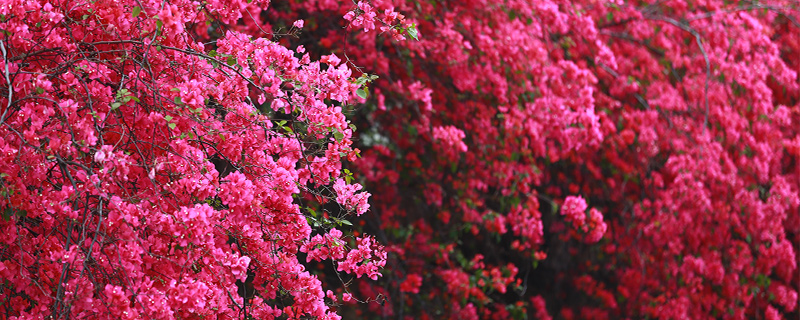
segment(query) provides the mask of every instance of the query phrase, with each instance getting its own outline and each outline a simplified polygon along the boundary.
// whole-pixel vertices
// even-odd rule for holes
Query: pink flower
[[[467,147],[463,140],[466,137],[463,131],[453,126],[444,126],[442,127],[434,127],[433,132],[433,138],[440,141],[445,145],[458,151],[459,152],[467,152]]]
[[[338,65],[342,61],[334,54],[330,54],[332,55],[326,55],[321,57],[320,62],[329,64],[330,65],[334,67]]]
[[[565,216],[567,221],[573,224],[576,229],[579,229],[583,227],[585,222],[586,216],[585,212],[588,207],[585,200],[580,196],[568,196],[564,201],[561,212],[561,214]]]
[[[94,158],[95,162],[102,163],[103,163],[106,158],[106,153],[102,150],[98,150],[100,151],[96,152]]]
[[[601,240],[607,229],[607,225],[603,220],[603,216],[601,212],[594,208],[589,211],[590,217],[588,228],[588,233],[585,239],[586,243],[595,243]]]
[[[362,186],[358,184],[347,185],[343,179],[337,179],[333,186],[336,193],[336,200],[339,204],[343,205],[345,209],[356,212],[357,216],[366,212],[370,207],[368,200],[371,194],[367,192],[355,193],[362,189]]]
[[[417,274],[409,274],[404,282],[400,284],[400,289],[402,292],[415,293],[419,293],[419,289],[421,285],[422,281],[422,277]]]

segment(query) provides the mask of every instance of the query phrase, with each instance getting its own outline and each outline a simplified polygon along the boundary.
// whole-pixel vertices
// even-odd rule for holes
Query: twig
[[[709,101],[708,96],[709,80],[711,77],[710,61],[707,53],[702,43],[702,39],[700,35],[696,30],[686,23],[680,22],[672,18],[660,16],[649,16],[648,19],[665,22],[677,27],[691,34],[695,39],[695,41],[699,47],[705,61],[706,67],[706,75],[704,89],[704,98],[705,108],[703,133],[705,133],[708,126],[709,118]]]
[[[800,28],[800,24],[795,18],[780,10],[789,10],[786,8],[784,8],[767,5],[757,4],[750,4],[752,5],[743,6],[727,9],[722,9],[714,11],[707,12],[703,14],[686,20],[689,22],[709,18],[718,14],[723,13],[733,13],[741,11],[749,11],[759,9],[765,9],[773,11],[786,18],[796,27]]]
[[[641,104],[650,111],[651,107],[645,98],[638,93],[633,93],[634,96],[640,104]],[[657,111],[668,121],[669,128],[673,128],[673,124],[670,117],[660,107],[656,106]],[[607,72],[616,78],[620,76],[617,72],[602,63],[598,63],[599,66]]]
[[[0,40],[0,51],[2,51],[4,62],[4,76],[8,86],[8,95],[7,99],[8,99],[6,110],[4,110],[2,116],[0,116],[0,125],[4,124],[7,114],[11,109],[13,98],[13,87],[10,78],[10,73],[8,64],[9,62],[7,58],[7,52],[3,40]]]

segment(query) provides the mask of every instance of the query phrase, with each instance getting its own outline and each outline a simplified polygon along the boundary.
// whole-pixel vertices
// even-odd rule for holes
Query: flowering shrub
[[[331,17],[344,16],[345,38],[324,28],[308,30],[307,38],[318,39],[318,47],[302,42],[310,50],[330,50],[377,77],[354,119],[360,129],[356,142],[364,158],[351,164],[371,194],[371,212],[362,216],[364,228],[388,245],[389,258],[382,284],[363,283],[355,297],[388,296],[383,304],[356,305],[360,314],[397,318],[707,318],[795,317],[797,313],[798,187],[798,146],[800,45],[800,8],[792,1],[749,2],[703,1],[644,2],[640,1],[505,1],[499,4],[482,1],[371,1],[337,5],[329,1],[305,1],[277,15],[288,21],[301,17],[320,26],[336,23]],[[407,39],[400,42],[392,31],[398,31]],[[402,18],[389,18],[396,11]]]
[[[235,23],[267,9],[269,1],[196,2],[74,1],[4,1],[0,7],[2,94],[0,101],[0,204],[3,214],[0,242],[0,309],[7,318],[196,318],[208,316],[219,318],[338,318],[318,276],[307,269],[302,258],[335,261],[339,271],[377,279],[387,253],[370,237],[346,234],[332,227],[343,225],[348,212],[365,213],[369,195],[355,182],[343,180],[342,158],[355,158],[359,152],[352,148],[353,128],[342,112],[359,97],[351,69],[331,57],[319,63],[301,48],[287,49],[271,34],[259,34]],[[292,24],[292,33],[303,27],[303,20]]]
[[[800,7],[793,1],[521,1],[314,0],[279,2],[99,1],[86,3],[6,0],[0,7],[2,38],[0,181],[3,233],[0,237],[0,299],[9,317],[174,317],[337,318],[488,319],[677,318],[728,319],[797,317],[800,226],[800,79]]]

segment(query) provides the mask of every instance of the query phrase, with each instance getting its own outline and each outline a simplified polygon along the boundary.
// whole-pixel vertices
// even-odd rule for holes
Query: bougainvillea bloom
[[[722,319],[797,318],[800,250],[800,12],[796,1],[660,1],[614,0],[407,1],[403,0],[216,1],[191,2],[0,0],[0,254],[0,310],[7,318],[187,318],[330,319],[347,318],[454,319]]]

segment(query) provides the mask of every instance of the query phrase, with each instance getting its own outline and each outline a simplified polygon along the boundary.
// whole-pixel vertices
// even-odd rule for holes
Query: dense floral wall
[[[0,208],[2,212],[0,243],[0,313],[5,317],[248,318],[551,319],[615,318],[778,319],[798,316],[800,208],[800,5],[793,1],[475,1],[226,1],[4,1],[0,7],[0,73]]]

